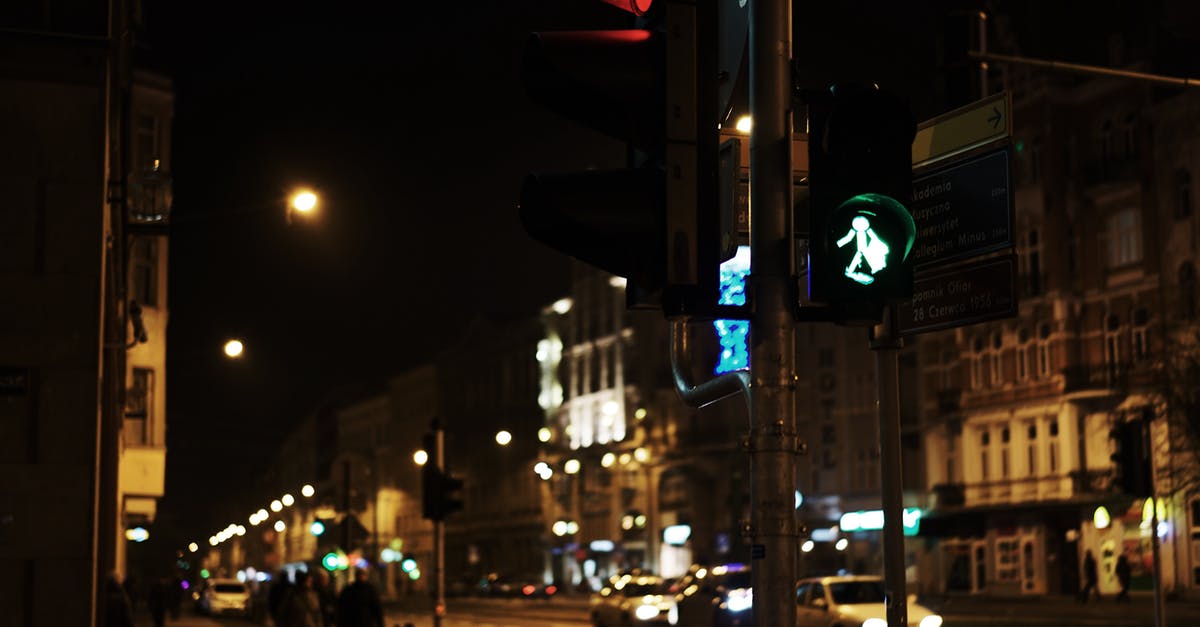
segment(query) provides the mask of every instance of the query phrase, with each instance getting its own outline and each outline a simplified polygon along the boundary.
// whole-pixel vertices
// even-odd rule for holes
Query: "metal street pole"
[[[441,627],[445,611],[444,582],[444,521],[437,518],[434,522],[434,550],[435,556],[433,584],[434,590],[433,627]],[[444,432],[435,421],[435,448],[433,459],[428,463],[434,463],[439,475],[444,471]]]
[[[883,322],[875,327],[872,347],[876,352],[881,485],[882,491],[881,499],[884,518],[883,536],[886,618],[888,626],[907,627],[907,599],[904,560],[902,473],[900,437],[898,351],[903,345],[893,329],[895,307],[887,306]]]
[[[750,137],[751,245],[751,272],[748,283],[754,298],[750,334],[751,395],[750,430],[753,583],[755,624],[764,627],[790,627],[796,623],[795,589],[798,554],[794,491],[799,440],[796,421],[795,328],[795,298],[791,145],[792,141],[791,0],[753,0],[750,4],[750,104],[753,123]]]

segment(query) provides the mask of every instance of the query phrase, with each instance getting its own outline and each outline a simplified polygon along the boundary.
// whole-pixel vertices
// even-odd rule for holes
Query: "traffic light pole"
[[[792,139],[791,0],[751,0],[750,7],[749,51],[751,128],[750,143],[750,191],[754,206],[750,214],[751,250],[750,292],[754,295],[750,331],[750,363],[751,369],[750,412],[752,547],[755,624],[766,627],[789,626],[796,624],[795,584],[797,580],[798,542],[794,492],[799,442],[796,419],[795,330],[793,312],[797,304],[794,263],[791,146]]]
[[[902,340],[896,336],[894,325],[895,307],[885,307],[883,322],[875,327],[870,346],[876,351],[881,487],[881,496],[884,524],[882,531],[885,585],[886,620],[888,625],[907,627],[907,596],[904,558],[902,472],[901,460],[898,351],[902,346]]]
[[[445,525],[443,520],[437,519],[433,521],[434,527],[434,571],[433,582],[434,586],[433,597],[434,602],[432,622],[433,627],[441,627],[445,611],[444,581],[445,561],[444,547],[445,541]],[[439,474],[445,470],[444,461],[444,431],[435,423],[434,430],[435,442],[433,459],[429,462],[434,464]]]

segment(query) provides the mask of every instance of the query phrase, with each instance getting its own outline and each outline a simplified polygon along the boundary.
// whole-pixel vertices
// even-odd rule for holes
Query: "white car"
[[[214,615],[229,614],[244,616],[250,616],[251,594],[249,588],[243,583],[235,579],[211,579],[208,583],[200,598],[200,608],[203,613]]]
[[[844,575],[803,579],[797,585],[797,627],[886,627],[885,588],[883,578],[876,576],[863,576]],[[907,602],[907,612],[908,624],[913,627],[941,627],[942,617],[915,602],[915,595],[909,595]]]
[[[678,625],[678,610],[668,582],[657,576],[625,574],[613,577],[600,591],[592,595],[590,602],[590,616],[594,627],[629,627],[637,625]]]

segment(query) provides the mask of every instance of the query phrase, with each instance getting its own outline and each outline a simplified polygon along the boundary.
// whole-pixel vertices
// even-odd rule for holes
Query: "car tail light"
[[[523,594],[527,596],[532,595],[536,588],[532,585],[525,585],[522,589]]]
[[[556,586],[552,585],[550,585],[545,588],[545,591],[547,595],[551,595],[556,594],[557,590]]]

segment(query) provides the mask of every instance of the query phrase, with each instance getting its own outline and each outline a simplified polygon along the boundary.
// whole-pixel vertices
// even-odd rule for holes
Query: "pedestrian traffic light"
[[[1145,434],[1145,421],[1139,418],[1131,420],[1118,422],[1110,431],[1110,437],[1114,442],[1114,451],[1110,458],[1115,463],[1115,484],[1121,493],[1138,497],[1147,497],[1153,495],[1152,469]]]
[[[906,103],[875,85],[844,84],[809,95],[809,180],[810,200],[809,227],[809,299],[835,308],[838,319],[848,323],[874,323],[880,321],[884,305],[912,296],[913,260],[911,253],[917,229],[908,208],[911,194],[911,147],[916,125]]]
[[[630,305],[662,305],[665,314],[680,313],[717,302],[719,263],[735,254],[736,234],[721,233],[718,166],[719,125],[729,102],[729,85],[738,73],[717,70],[730,62],[719,51],[718,39],[726,49],[736,27],[718,31],[718,16],[732,22],[745,18],[744,4],[736,1],[700,2],[677,0],[604,0],[639,17],[629,19],[636,28],[532,33],[523,59],[523,80],[531,98],[574,122],[627,143],[630,157],[624,169],[529,174],[522,185],[519,214],[526,231],[539,242],[605,271],[627,278]],[[659,294],[659,298],[640,299],[646,294]]]

